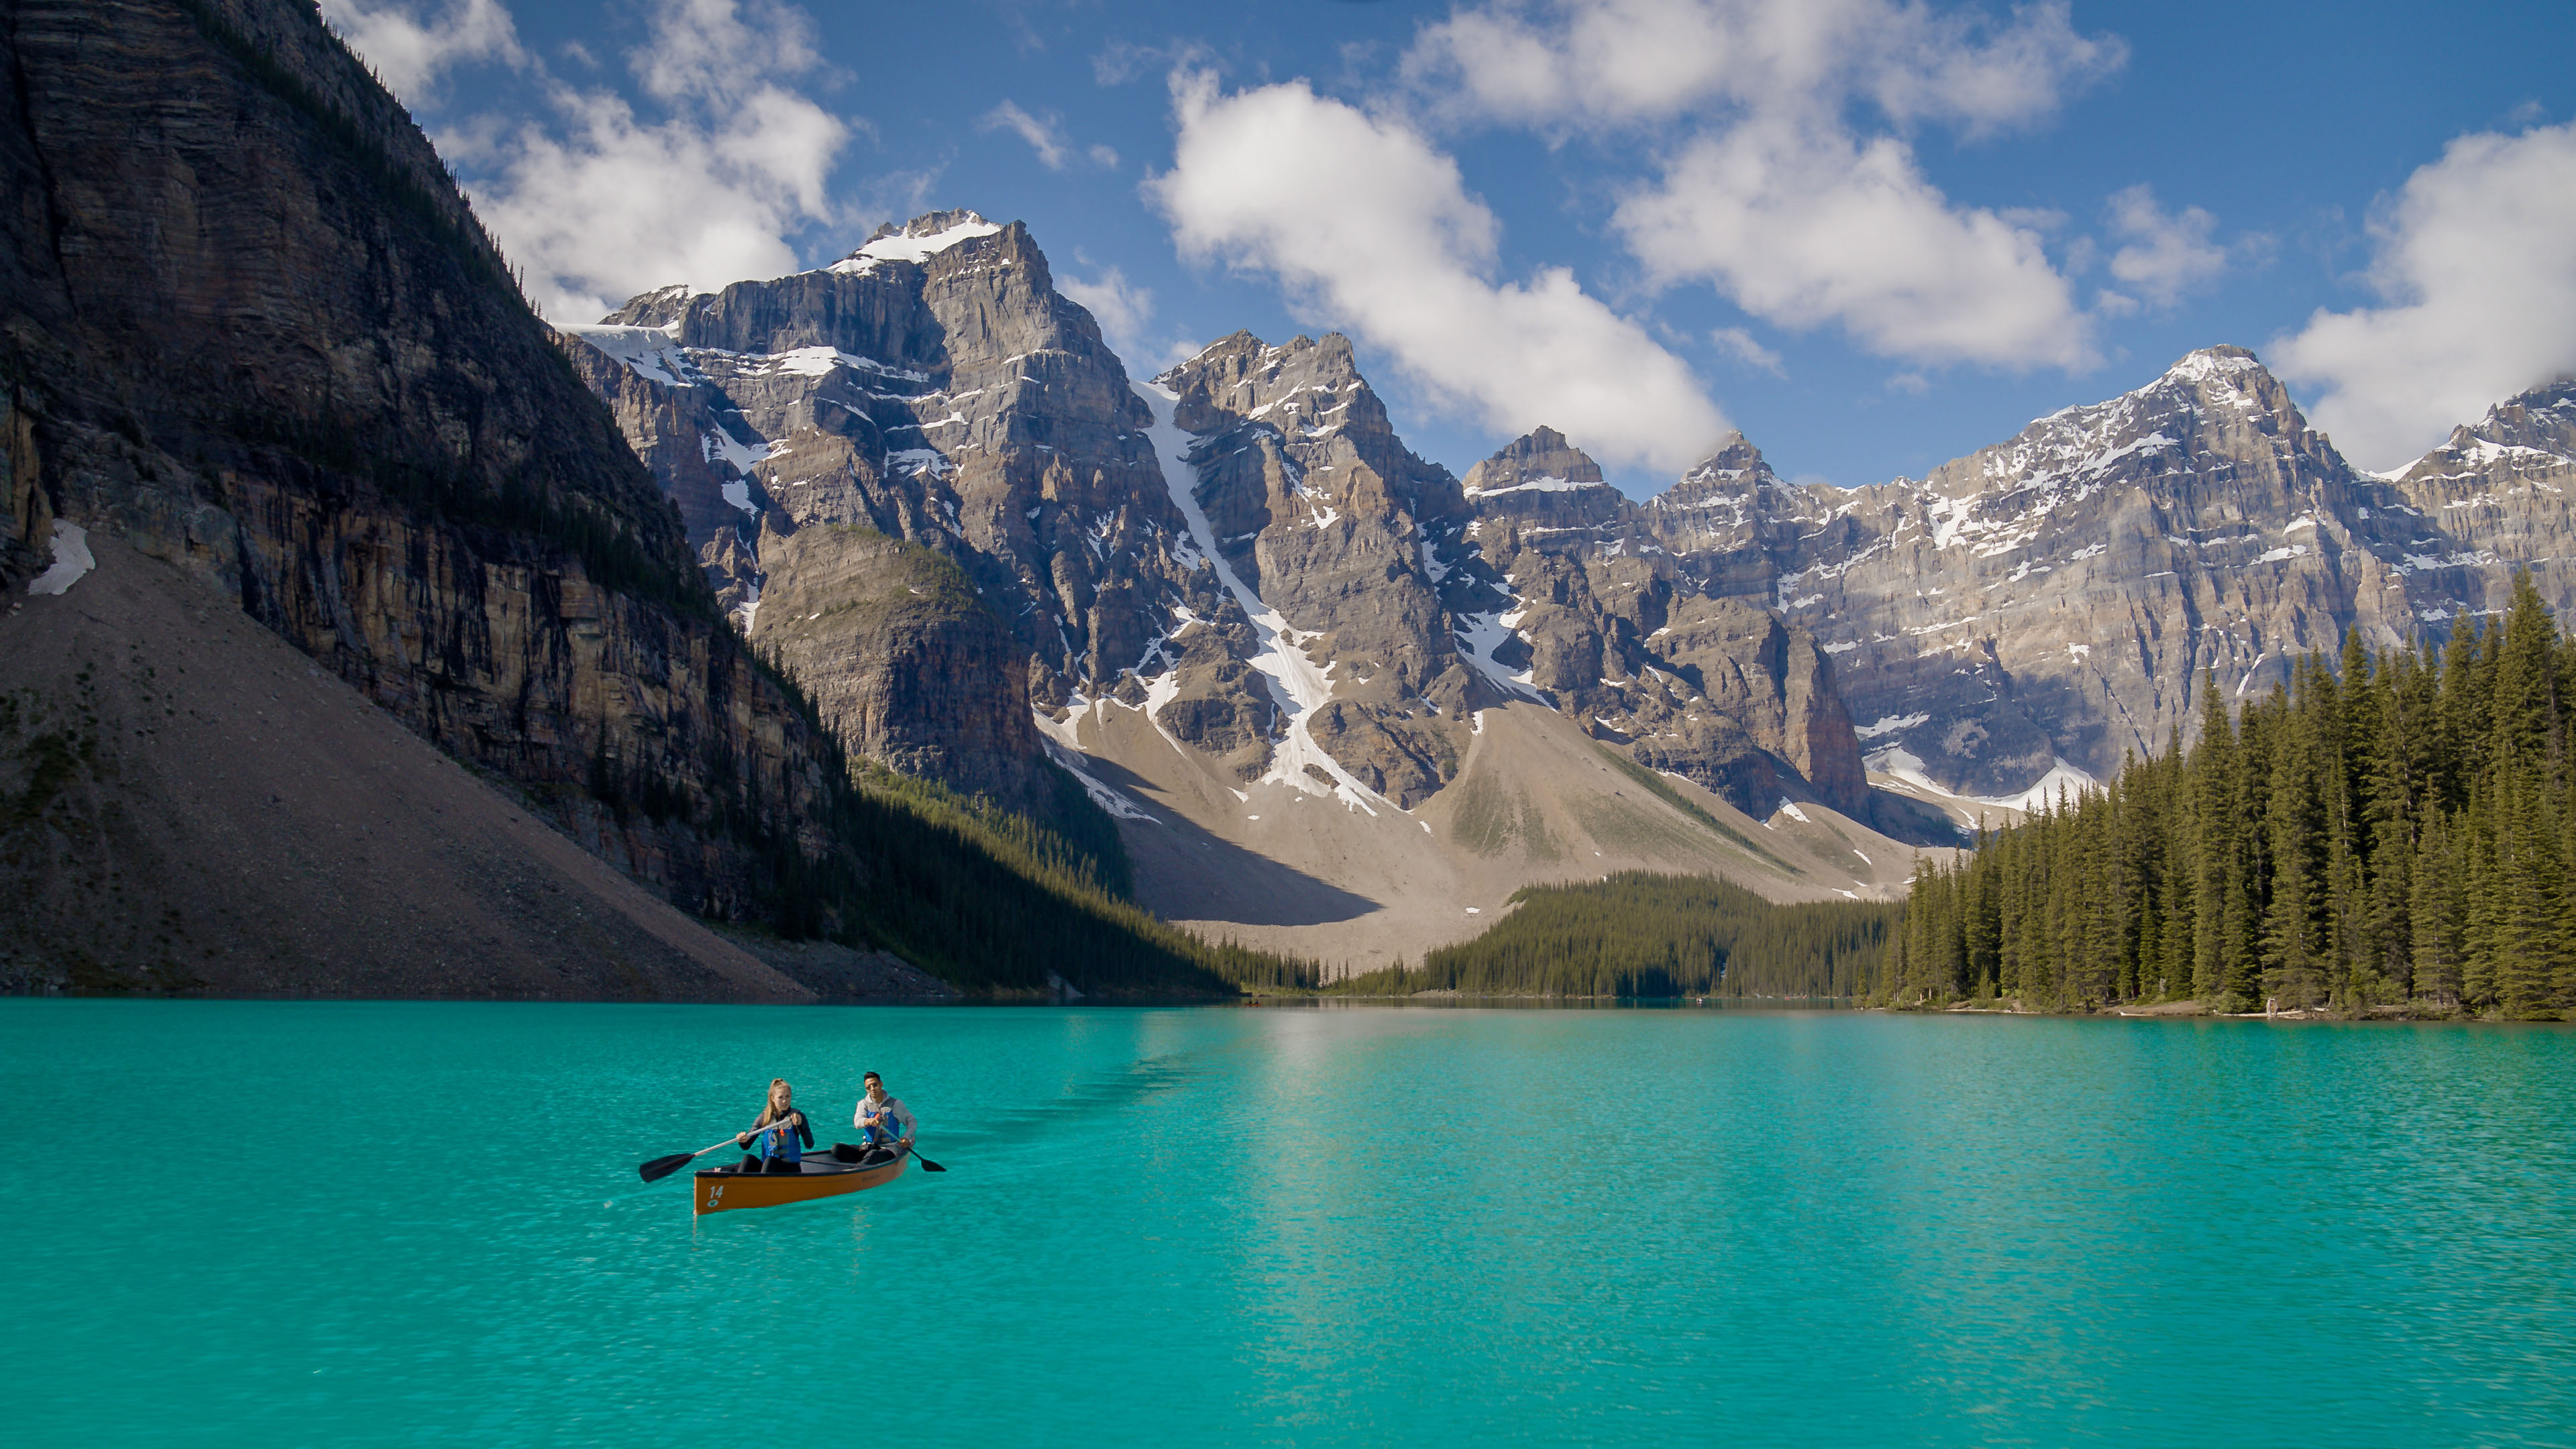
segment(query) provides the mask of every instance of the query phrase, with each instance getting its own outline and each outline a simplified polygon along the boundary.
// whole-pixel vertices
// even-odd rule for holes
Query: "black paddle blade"
[[[645,1183],[652,1183],[670,1175],[681,1167],[694,1160],[695,1154],[682,1153],[655,1159],[639,1165],[639,1175]]]
[[[943,1166],[924,1157],[917,1153],[913,1154],[915,1160],[925,1172],[944,1173],[947,1169]]]

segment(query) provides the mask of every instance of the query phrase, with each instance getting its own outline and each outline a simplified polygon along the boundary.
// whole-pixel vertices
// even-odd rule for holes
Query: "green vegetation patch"
[[[2524,1019],[2576,1015],[2576,635],[2563,635],[2525,574],[2504,617],[2477,628],[2459,618],[2448,641],[2373,655],[2348,634],[2339,664],[2320,653],[2297,661],[2291,682],[2235,714],[2214,676],[2200,681],[2200,739],[2186,752],[2178,727],[2161,758],[2130,761],[2111,785],[1987,838],[1959,868],[1918,873],[1903,938],[1877,993],[1896,1004],[1933,1007],[1962,998],[2018,1000],[2027,1009],[2084,1010],[2148,1000],[2193,1001],[2216,1012],[2317,1007],[2340,1014],[2487,1015]]]
[[[1519,908],[1474,941],[1430,952],[1419,967],[1398,966],[1338,981],[1327,990],[1354,995],[1409,995],[1431,990],[1495,996],[1807,998],[1854,997],[1879,978],[1882,958],[1902,918],[1902,906],[1873,903],[1774,904],[1740,886],[1712,878],[1630,871],[1591,883],[1523,888],[1511,898]]]

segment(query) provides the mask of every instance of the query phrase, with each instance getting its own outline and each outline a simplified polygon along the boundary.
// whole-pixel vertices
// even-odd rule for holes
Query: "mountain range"
[[[691,541],[755,644],[791,662],[857,749],[1008,798],[1017,761],[1051,750],[1121,821],[1143,901],[1199,929],[1361,963],[1470,933],[1522,883],[1623,866],[1718,871],[1786,900],[1874,894],[1981,817],[1999,822],[2190,734],[2197,681],[2258,695],[2350,628],[2381,649],[2497,608],[2520,566],[2562,607],[2575,580],[2557,561],[2576,449],[2576,391],[2563,384],[2511,400],[2412,467],[2382,478],[2350,467],[2249,351],[2198,350],[2132,393],[2057,414],[1926,477],[1849,490],[1785,482],[1741,435],[1643,503],[1621,494],[1572,440],[1541,426],[1457,477],[1407,450],[1342,336],[1271,343],[1237,332],[1151,380],[1130,380],[1080,307],[1059,294],[1026,228],[946,211],[886,228],[841,262],[786,278],[647,293],[597,324],[562,328],[568,350],[691,523]],[[925,662],[1002,656],[970,701],[922,689]],[[877,564],[909,546],[950,566],[971,596]]]
[[[2499,609],[2519,568],[2563,611],[2576,385],[2510,398],[2406,470],[2353,469],[2248,351],[2204,348],[2119,398],[2058,413],[1927,476],[1848,490],[1785,481],[1738,435],[1650,500],[1629,499],[1573,441],[1542,425],[1459,475],[1408,450],[1344,338],[1228,336],[1153,378],[1132,378],[1023,226],[950,210],[882,228],[842,260],[788,276],[645,292],[594,324],[540,323],[425,137],[314,15],[293,0],[9,4],[0,166],[11,173],[0,577],[20,601],[0,624],[11,939],[0,983],[396,994],[830,996],[869,982],[1059,990],[1214,981],[1214,941],[1364,969],[1477,933],[1526,885],[1637,868],[1726,876],[1781,901],[1896,897],[1920,857],[2190,736],[2200,680],[2244,698],[2353,629],[2381,648]],[[994,910],[1015,922],[1058,912],[1085,944],[1049,961],[995,962]],[[354,947],[313,918],[373,922]]]

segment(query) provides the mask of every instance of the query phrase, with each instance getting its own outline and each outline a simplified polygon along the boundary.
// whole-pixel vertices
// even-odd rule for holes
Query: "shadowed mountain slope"
[[[120,573],[162,567],[243,616],[552,827],[689,915],[891,948],[968,986],[1043,990],[1051,971],[1096,990],[1218,989],[1217,963],[1277,974],[1171,931],[1103,891],[1120,872],[1073,842],[1103,819],[1042,762],[1027,778],[1073,804],[1050,833],[893,779],[853,780],[840,742],[726,621],[673,507],[536,316],[417,127],[306,5],[292,0],[0,0],[0,372],[1,584],[14,593],[59,564],[69,588],[34,598],[60,626]],[[99,710],[39,668],[0,779],[19,801],[0,849],[41,866],[39,886],[10,897],[0,936],[99,954],[136,920],[267,957],[196,975],[227,990],[794,997],[798,987],[693,935],[657,966],[632,930],[597,940],[534,917],[491,933],[493,961],[450,971],[393,948],[377,966],[297,944],[405,919],[500,909],[453,852],[547,853],[546,840],[486,841],[510,806],[459,807],[467,834],[418,846],[418,870],[357,870],[355,837],[299,834],[316,821],[400,816],[413,789],[342,756],[373,738],[279,721],[238,759],[142,761],[118,748],[60,754]],[[144,672],[189,662],[188,610],[145,610],[97,635],[38,630],[29,647],[75,638]],[[203,917],[223,904],[189,860],[207,852],[271,876],[245,903],[303,920],[272,935]],[[298,800],[315,778],[334,781],[314,815],[203,814],[187,795],[189,769],[244,775],[243,799]],[[128,940],[123,980],[160,988],[153,936]],[[346,696],[307,689],[303,704],[328,716]],[[1017,703],[1000,725],[1033,739]]]

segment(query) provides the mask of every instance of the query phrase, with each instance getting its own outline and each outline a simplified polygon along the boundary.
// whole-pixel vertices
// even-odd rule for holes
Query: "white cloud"
[[[1954,207],[1921,175],[1908,148],[1890,136],[1867,141],[1779,120],[1738,125],[1683,147],[1658,183],[1623,199],[1612,219],[1631,250],[1659,280],[1705,279],[1753,315],[1792,329],[1837,324],[1872,354],[1922,363],[1971,362],[2010,367],[2046,364],[2078,369],[2095,361],[2088,325],[2034,230],[2012,225],[1989,210]]]
[[[1658,282],[1707,281],[1745,310],[1783,327],[1839,326],[1871,353],[1916,362],[2081,368],[2097,360],[2089,322],[2045,252],[2038,218],[1955,205],[1922,174],[1904,129],[1937,121],[1976,137],[2047,117],[2071,91],[2126,61],[2118,38],[2077,34],[2062,2],[2019,7],[2005,23],[1901,0],[1495,0],[1422,29],[1403,66],[1429,113],[1454,122],[1500,122],[1550,131],[1678,128],[1659,180],[1630,190],[1616,216],[1628,246]],[[1876,135],[1855,123],[1874,112]]]
[[[1551,423],[1604,460],[1676,469],[1700,458],[1728,426],[1686,366],[1636,325],[1584,293],[1569,270],[1548,267],[1525,282],[1495,280],[1499,226],[1489,209],[1465,191],[1456,163],[1402,123],[1366,115],[1294,81],[1224,96],[1209,75],[1180,73],[1172,80],[1180,133],[1173,168],[1147,182],[1185,253],[1275,274],[1301,311],[1387,352],[1435,400],[1508,435]]]
[[[2382,199],[2371,225],[2375,248],[2368,281],[2386,305],[2340,313],[2319,309],[2299,332],[2272,341],[2268,350],[2285,375],[2325,389],[2311,416],[2356,463],[2379,470],[2399,466],[2439,443],[2454,424],[2478,419],[2497,400],[2576,370],[2576,123],[2513,134],[2477,133],[2455,138],[2439,160],[2417,169],[2395,197]]]
[[[1945,15],[1905,0],[1563,0],[1533,5],[1501,0],[1424,28],[1403,60],[1406,75],[1453,115],[1540,125],[1626,123],[1732,111],[1829,116],[1851,98],[1869,102],[1893,122],[1948,121],[1979,133],[2040,118],[2054,110],[2070,87],[2122,65],[2127,51],[2118,38],[2077,35],[2062,2],[2017,7],[2009,24],[1995,27],[1975,12]]]
[[[1778,353],[1764,346],[1741,326],[1713,330],[1710,341],[1738,361],[1781,378],[1786,378],[1785,366]]]
[[[462,62],[493,61],[524,67],[529,59],[518,41],[512,16],[497,0],[451,0],[436,17],[423,18],[416,8],[391,0],[372,6],[361,0],[320,0],[324,19],[379,75],[389,89],[409,103],[428,98],[441,72]]]
[[[1131,283],[1120,267],[1108,266],[1090,281],[1068,273],[1056,274],[1057,289],[1090,312],[1113,350],[1123,358],[1148,356],[1143,336],[1154,315],[1154,299],[1151,289]]]
[[[1042,164],[1050,170],[1063,171],[1076,159],[1073,144],[1065,139],[1055,117],[1040,119],[1011,101],[1005,100],[978,122],[979,131],[1008,130],[1020,136],[1033,150]],[[1104,145],[1092,145],[1082,153],[1095,165],[1114,170],[1118,162],[1117,152]]]
[[[531,296],[550,317],[586,321],[638,292],[678,281],[706,287],[793,271],[799,260],[786,235],[805,225],[839,220],[825,183],[852,127],[785,83],[819,66],[803,12],[762,0],[659,0],[649,9],[645,39],[627,58],[643,91],[667,113],[649,120],[615,92],[550,85],[554,123],[533,120],[483,136],[441,137],[441,145],[489,164],[490,178],[475,187],[477,208],[514,262],[527,269]]]
[[[2186,292],[2226,270],[2227,252],[2211,240],[2217,221],[2207,210],[2188,206],[2178,215],[2168,214],[2156,203],[2150,187],[2141,183],[2114,194],[2106,205],[2106,222],[2111,235],[2124,241],[2108,262],[2108,271],[2153,307],[2172,308]]]

